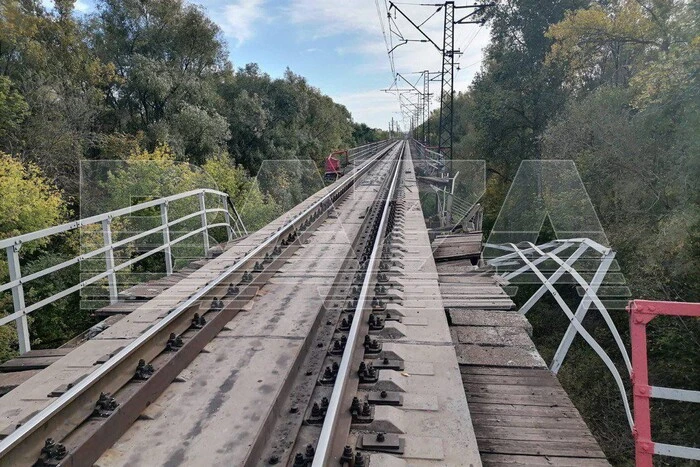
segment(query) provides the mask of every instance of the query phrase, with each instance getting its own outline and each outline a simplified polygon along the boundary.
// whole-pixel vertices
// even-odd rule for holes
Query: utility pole
[[[422,110],[423,116],[423,143],[427,146],[431,146],[430,125],[430,99],[432,95],[430,91],[430,83],[441,79],[442,73],[441,71],[436,71],[422,70],[424,71],[419,71],[404,73],[404,75],[420,75],[417,81],[423,80],[423,97],[424,95],[423,103],[424,109]]]
[[[422,140],[425,144],[426,128],[426,120],[430,114],[426,110],[426,103],[429,107],[429,97],[430,99],[429,89],[426,85],[425,78],[422,92],[418,87],[416,87],[421,78],[420,76],[416,82],[417,83],[413,83],[400,73],[396,73],[396,77],[401,79],[411,87],[410,91],[414,91],[418,96],[418,103],[415,110],[416,116],[416,129],[419,124],[421,124]],[[428,72],[420,72],[425,76]]]
[[[440,103],[440,113],[438,135],[438,151],[445,156],[449,160],[448,173],[453,174],[452,159],[453,120],[454,76],[454,56],[456,51],[454,49],[454,1],[447,1],[444,6],[444,23],[442,57],[442,77]]]
[[[429,138],[429,128],[425,129],[429,126],[430,111],[429,72],[428,70],[423,70],[423,90],[425,98],[423,103],[425,108],[423,109],[424,115],[422,131],[422,141],[424,145],[428,145],[428,141],[426,139],[426,133]]]
[[[440,100],[441,104],[438,131],[438,151],[450,160],[448,170],[452,175],[453,123],[454,77],[455,54],[459,56],[462,52],[454,48],[454,26],[462,24],[483,24],[484,20],[469,20],[475,15],[482,12],[485,7],[494,6],[496,3],[488,3],[456,6],[454,1],[450,0],[443,3],[425,3],[420,5],[436,7],[438,11],[444,8],[444,26],[442,48],[421,29],[425,23],[417,24],[390,0],[389,11],[393,10],[397,12],[411,24],[425,39],[411,41],[429,42],[442,54],[441,87]],[[474,11],[461,18],[455,20],[455,10],[472,9]],[[405,39],[402,45],[409,41]]]

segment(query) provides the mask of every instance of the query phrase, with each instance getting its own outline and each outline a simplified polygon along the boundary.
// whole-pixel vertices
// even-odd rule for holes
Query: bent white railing
[[[422,165],[424,169],[430,168],[439,172],[443,171],[445,167],[444,156],[438,152],[432,150],[415,139],[412,142],[415,150],[414,159],[415,163]]]
[[[597,294],[614,260],[615,254],[611,249],[587,238],[555,240],[539,246],[525,241],[526,248],[511,244],[486,244],[487,248],[502,250],[509,253],[486,261],[491,267],[515,269],[500,276],[507,281],[525,273],[533,273],[542,285],[519,310],[524,315],[547,291],[551,294],[570,322],[567,330],[552,361],[550,369],[555,375],[560,368],[576,334],[580,333],[583,338],[602,360],[612,375],[618,387],[630,427],[635,440],[635,450],[637,467],[652,467],[652,454],[695,460],[700,460],[700,449],[690,446],[671,445],[652,441],[649,399],[655,398],[695,403],[700,403],[700,391],[653,386],[649,386],[646,335],[646,326],[656,315],[666,315],[682,317],[700,317],[700,303],[665,302],[638,300],[630,301],[627,310],[630,314],[631,361],[623,341],[606,308]],[[620,351],[631,382],[634,414],[631,410],[627,393],[620,374],[612,360],[584,327],[582,323],[591,305],[596,307],[605,321]],[[568,274],[585,293],[574,314],[553,285]],[[596,270],[588,283],[574,266],[585,254],[590,252],[598,261]],[[539,265],[552,260],[558,268],[547,277]],[[563,253],[572,248],[576,248],[566,259]]]
[[[60,225],[6,239],[0,241],[0,248],[6,251],[9,270],[9,281],[0,286],[0,293],[11,290],[14,312],[0,318],[0,326],[15,321],[17,328],[20,354],[31,350],[27,318],[29,314],[39,309],[101,280],[106,279],[108,284],[110,303],[114,303],[118,300],[117,272],[130,266],[160,251],[164,251],[166,275],[171,275],[173,271],[172,247],[177,244],[195,235],[202,234],[205,256],[209,250],[209,230],[219,227],[225,227],[229,241],[238,236],[246,235],[247,231],[238,213],[231,203],[226,193],[209,189],[197,189],[143,203]],[[25,276],[21,272],[19,252],[23,244],[84,227],[91,225],[101,225],[104,246],[55,265]],[[105,270],[77,284],[30,305],[26,306],[24,286],[30,282],[97,256],[105,255]],[[113,241],[111,225],[114,219],[153,207],[160,208],[161,225],[118,241]],[[130,243],[162,231],[163,244],[119,264],[115,264],[114,255],[115,250]],[[170,221],[168,214],[168,205],[173,202],[187,198],[198,198],[199,210]],[[199,217],[202,226],[174,239],[171,238],[171,228],[186,221]],[[220,199],[221,207],[206,208],[206,194]],[[224,217],[224,222],[208,224],[207,214],[222,213]],[[233,217],[228,208],[230,204],[233,208]]]
[[[527,248],[521,248],[513,244],[500,245],[486,244],[485,248],[499,249],[512,252],[487,261],[489,265],[497,267],[518,267],[501,277],[507,281],[526,272],[532,272],[542,284],[520,309],[520,313],[526,314],[545,293],[549,292],[567,317],[570,323],[551,364],[550,370],[556,375],[566,355],[577,332],[602,360],[612,375],[621,394],[629,425],[633,428],[633,418],[622,378],[614,363],[605,351],[586,330],[582,323],[591,304],[597,308],[605,321],[617,345],[629,374],[632,370],[630,359],[621,337],[606,308],[596,294],[615,256],[614,251],[588,238],[557,240],[538,246],[526,241]],[[569,274],[585,292],[574,314],[554,286],[564,274]],[[590,283],[586,282],[574,267],[575,262],[581,258],[583,253],[594,251],[600,260],[596,271]],[[548,277],[537,266],[547,261],[553,261],[559,268]],[[573,247],[577,248],[565,261],[557,255]]]

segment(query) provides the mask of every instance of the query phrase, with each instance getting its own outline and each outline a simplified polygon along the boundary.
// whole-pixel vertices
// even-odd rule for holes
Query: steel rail
[[[283,235],[292,230],[307,217],[323,204],[330,200],[334,195],[349,187],[386,153],[396,145],[390,143],[353,172],[347,179],[332,189],[281,228],[271,235],[237,262],[181,303],[155,325],[126,346],[96,370],[87,376],[45,408],[23,424],[0,442],[0,460],[15,448],[23,441],[56,415],[122,362],[134,354],[162,330],[179,318],[182,313],[206,295],[231,275],[256,258],[264,250],[277,242]]]
[[[356,351],[360,333],[360,324],[363,318],[363,312],[372,280],[373,270],[381,259],[380,240],[385,230],[391,208],[403,157],[405,143],[402,143],[386,199],[373,247],[368,263],[367,270],[360,293],[346,344],[339,367],[338,374],[333,389],[313,460],[312,467],[320,467],[331,465],[332,448],[335,432],[337,419],[341,412],[341,403],[344,399],[348,379],[350,375],[351,364]]]

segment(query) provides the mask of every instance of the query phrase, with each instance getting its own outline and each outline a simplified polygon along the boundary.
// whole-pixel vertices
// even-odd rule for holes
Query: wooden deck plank
[[[520,347],[528,349],[534,349],[534,344],[531,340],[526,330],[521,327],[503,327],[481,326],[457,326],[451,328],[454,341],[464,344],[475,344],[495,346],[499,346]]]
[[[573,415],[568,417],[543,417],[523,416],[483,413],[471,412],[473,422],[482,427],[512,427],[552,429],[586,429],[586,425]]]
[[[488,375],[507,376],[516,376],[545,378],[558,383],[558,381],[546,367],[533,369],[529,368],[523,368],[503,366],[488,366],[467,364],[465,365],[460,365],[460,370],[462,374]]]
[[[476,394],[492,394],[504,397],[512,395],[551,396],[553,399],[564,398],[568,401],[568,396],[561,388],[549,386],[531,385],[503,385],[483,383],[475,383],[466,381],[464,385],[466,391]]]
[[[0,365],[0,372],[13,372],[29,370],[38,370],[46,368],[60,359],[63,356],[59,354],[58,355],[48,356],[42,356],[28,357],[22,356],[5,362]]]
[[[487,366],[498,365],[522,368],[545,368],[546,366],[544,362],[537,352],[533,349],[518,347],[501,347],[474,345],[457,343],[455,346],[459,364],[477,364]]]
[[[597,443],[591,434],[583,434],[580,429],[570,428],[514,427],[486,425],[480,431],[483,438],[492,438],[502,440],[546,441],[559,441],[568,443],[573,440],[580,445],[588,445],[592,449],[597,448]]]
[[[500,311],[485,310],[449,309],[448,313],[452,326],[487,326],[510,327],[520,327],[526,329],[530,335],[532,327],[525,317],[519,313],[504,313]]]
[[[474,413],[480,413],[497,417],[504,416],[517,416],[537,418],[578,418],[578,413],[573,406],[562,406],[552,407],[528,405],[502,404],[490,404],[472,400],[470,403],[470,411]]]
[[[69,353],[72,349],[66,348],[58,348],[54,349],[37,349],[31,350],[19,356],[18,358],[29,358],[52,357],[60,357],[65,355]]]
[[[38,369],[33,370],[17,371],[16,372],[0,373],[0,397],[4,395],[30,378],[42,370]]]
[[[565,442],[557,441],[537,441],[515,440],[502,440],[487,438],[480,438],[477,431],[477,442],[479,446],[480,452],[519,455],[534,455],[576,457],[580,459],[580,465],[586,465],[585,459],[594,458],[600,458],[604,460],[605,456],[597,445],[593,447],[588,443],[581,443],[571,440]]]
[[[480,402],[480,403],[502,405],[506,403],[510,405],[536,406],[547,407],[566,407],[570,402],[566,396],[536,395],[525,395],[477,393],[467,390],[466,393],[469,401]]]
[[[450,330],[460,366],[463,385],[466,394],[483,465],[508,467],[529,465],[596,466],[609,465],[600,447],[557,379],[548,369],[531,340],[531,327],[525,317],[514,311],[507,311],[515,306],[502,292],[495,292],[502,284],[493,277],[457,271],[457,267],[450,267],[449,263],[443,265],[440,279],[444,305],[450,319]]]
[[[602,459],[592,458],[585,459],[585,464],[578,458],[547,456],[513,455],[494,454],[484,453],[482,456],[482,462],[485,467],[496,467],[505,466],[509,467],[532,466],[547,466],[570,467],[580,467],[584,465],[587,467],[600,467],[609,466],[608,462]]]
[[[462,376],[463,383],[481,384],[500,385],[514,386],[513,385],[536,387],[554,387],[559,388],[559,383],[548,378],[542,378],[538,376],[511,376],[475,374],[463,373]]]
[[[443,305],[447,308],[479,309],[500,310],[510,310],[515,306],[511,299],[504,295],[505,298],[499,298],[495,297],[490,299],[480,298],[476,299],[468,297],[458,298],[460,299],[450,298],[443,299]]]

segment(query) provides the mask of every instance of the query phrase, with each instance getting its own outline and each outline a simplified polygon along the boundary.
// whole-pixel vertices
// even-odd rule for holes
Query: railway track
[[[185,280],[97,337],[67,356],[53,398],[36,402],[44,387],[30,394],[4,396],[0,401],[0,413],[16,420],[0,442],[0,465],[229,465],[348,466],[384,465],[389,454],[418,458],[416,465],[444,465],[443,460],[452,459],[449,465],[478,465],[474,436],[440,299],[430,249],[424,232],[408,144],[394,141],[357,164],[356,169],[245,241],[235,246]],[[83,365],[102,347],[107,353],[73,381],[62,376]],[[460,435],[444,437],[442,424]],[[41,410],[19,419],[21,415],[38,406]],[[47,375],[44,384],[51,384],[58,376]],[[402,278],[407,267],[411,280]],[[439,319],[431,321],[426,317],[432,313]]]
[[[140,305],[129,304],[130,312],[61,356],[0,398],[0,448],[0,465],[74,466],[191,465],[282,465],[293,467],[345,465],[350,467],[465,466],[542,463],[607,465],[604,455],[557,382],[547,372],[530,339],[527,326],[490,272],[470,269],[465,258],[436,264],[421,207],[410,144],[404,140],[352,149],[355,169],[258,231],[227,246],[218,257],[200,262],[200,268],[184,271]]]
[[[325,194],[219,275],[207,281],[205,285],[174,307],[153,326],[105,361],[93,372],[73,385],[44,409],[27,420],[0,442],[0,462],[4,465],[32,465],[37,459],[49,465],[90,465],[124,433],[150,403],[171,384],[187,366],[242,308],[246,305],[285,262],[352,191],[353,186],[370,177],[377,177],[376,170],[379,165],[380,177],[384,177],[387,165],[397,166],[395,160],[401,144],[395,143],[372,156],[344,179],[333,185]]]

